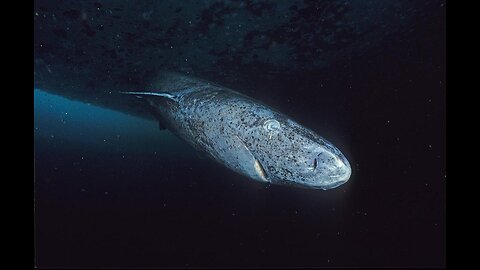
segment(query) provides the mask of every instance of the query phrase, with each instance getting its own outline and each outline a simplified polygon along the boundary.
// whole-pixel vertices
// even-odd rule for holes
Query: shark
[[[329,141],[273,108],[248,96],[223,86],[201,79],[172,72],[160,73],[151,91],[128,91],[119,93],[133,96],[158,120],[160,128],[169,130],[195,148],[231,170],[260,182],[326,190],[340,186],[348,181],[352,172],[350,164],[342,152]]]

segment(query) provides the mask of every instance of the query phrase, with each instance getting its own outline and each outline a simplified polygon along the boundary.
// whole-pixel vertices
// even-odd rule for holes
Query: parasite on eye
[[[273,131],[280,130],[280,123],[278,121],[273,119],[268,119],[270,120],[266,120],[263,126],[267,131]]]

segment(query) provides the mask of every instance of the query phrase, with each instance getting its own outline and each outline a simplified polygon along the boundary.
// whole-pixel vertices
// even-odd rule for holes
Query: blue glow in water
[[[167,130],[159,130],[157,122],[147,120],[115,111],[76,101],[48,93],[38,89],[34,89],[34,126],[36,143],[40,144],[45,140],[57,143],[79,143],[91,147],[116,149],[120,148],[124,151],[139,151],[154,152],[166,156],[192,155],[193,150]]]

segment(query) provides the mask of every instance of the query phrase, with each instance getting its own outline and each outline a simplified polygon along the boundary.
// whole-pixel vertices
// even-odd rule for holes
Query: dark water
[[[63,267],[124,267],[197,266],[252,267],[256,266],[299,267],[308,266],[445,267],[446,172],[445,167],[445,30],[444,5],[430,0],[435,4],[427,17],[410,24],[411,28],[396,35],[389,35],[366,50],[313,72],[296,69],[282,74],[266,71],[269,80],[229,81],[228,86],[253,96],[289,115],[331,141],[345,153],[352,166],[352,177],[348,183],[335,189],[326,191],[264,185],[236,174],[208,159],[199,156],[194,150],[167,131],[160,131],[155,122],[50,94],[40,89],[34,89],[35,135],[35,239],[36,265]]]

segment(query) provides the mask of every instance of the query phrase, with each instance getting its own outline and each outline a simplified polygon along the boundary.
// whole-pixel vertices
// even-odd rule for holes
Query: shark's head
[[[349,163],[345,157],[335,146],[312,131],[287,118],[281,117],[277,117],[262,120],[256,132],[258,136],[253,144],[255,156],[261,165],[264,171],[266,180],[273,183],[301,186],[309,188],[330,189],[337,187],[348,181],[351,175],[351,168]]]

